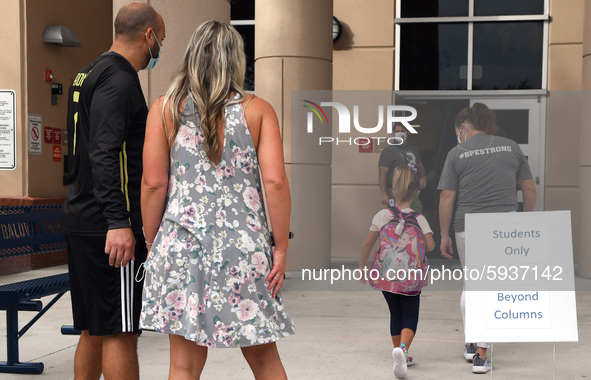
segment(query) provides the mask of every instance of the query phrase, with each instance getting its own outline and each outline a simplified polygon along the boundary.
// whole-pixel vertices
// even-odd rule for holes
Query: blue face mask
[[[150,59],[146,67],[145,68],[146,70],[150,70],[154,68],[157,63],[159,59],[162,48],[158,41],[158,39],[152,29],[152,34],[153,34],[159,47],[158,54],[155,58],[152,54],[151,48],[150,47],[148,43],[148,46],[150,55]],[[146,41],[147,39],[147,34],[146,36]]]

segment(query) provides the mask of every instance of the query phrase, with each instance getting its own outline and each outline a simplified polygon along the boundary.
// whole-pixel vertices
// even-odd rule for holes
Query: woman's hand
[[[272,290],[272,295],[274,299],[282,286],[284,281],[284,277],[286,270],[286,252],[279,250],[275,248],[273,251],[273,267],[270,272],[266,279],[266,284],[270,293]]]

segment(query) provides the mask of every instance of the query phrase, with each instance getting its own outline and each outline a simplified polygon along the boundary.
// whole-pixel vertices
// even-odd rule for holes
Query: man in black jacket
[[[165,34],[164,19],[149,5],[137,2],[125,5],[118,13],[115,20],[115,39],[110,49],[78,73],[69,90],[68,119],[69,152],[68,169],[69,192],[64,208],[63,223],[67,239],[74,327],[82,332],[75,356],[75,379],[99,379],[102,372],[106,379],[139,379],[137,352],[138,323],[141,304],[142,283],[134,281],[134,274],[146,259],[147,251],[143,237],[140,208],[140,185],[142,173],[142,156],[147,108],[137,73],[144,68],[151,69],[158,59]]]

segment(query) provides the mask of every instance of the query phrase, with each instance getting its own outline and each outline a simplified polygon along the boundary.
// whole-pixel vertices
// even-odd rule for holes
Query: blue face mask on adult
[[[158,54],[155,58],[153,55],[150,47],[148,43],[148,46],[150,55],[150,59],[146,67],[145,68],[146,70],[150,70],[154,68],[158,61],[161,53],[162,48],[158,41],[157,37],[152,30],[152,34],[153,34],[159,47]],[[146,35],[146,41],[147,39],[147,33]]]

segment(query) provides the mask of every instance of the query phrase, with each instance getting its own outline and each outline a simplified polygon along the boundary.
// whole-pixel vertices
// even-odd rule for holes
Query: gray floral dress
[[[216,166],[207,158],[203,145],[203,133],[199,125],[200,116],[194,111],[193,101],[187,97],[179,130],[170,153],[171,158],[169,185],[165,213],[145,266],[146,270],[140,324],[142,329],[183,336],[201,346],[214,347],[243,347],[273,342],[294,333],[293,321],[285,312],[279,293],[274,299],[264,283],[272,265],[272,255],[259,175],[257,156],[246,123],[242,106],[237,104],[226,107],[223,151],[220,164]]]

